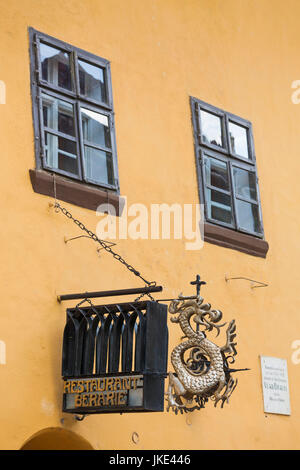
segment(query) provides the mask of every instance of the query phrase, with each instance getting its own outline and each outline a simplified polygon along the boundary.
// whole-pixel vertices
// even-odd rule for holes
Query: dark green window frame
[[[200,203],[204,204],[205,221],[220,227],[263,239],[264,233],[258,183],[252,128],[251,122],[215,107],[195,98],[191,97],[190,101],[191,105],[199,192]],[[242,132],[246,144],[239,154],[234,145],[235,140],[229,129],[235,128]],[[210,141],[205,132],[205,119],[211,119],[221,136]],[[249,187],[244,184],[244,194],[240,192],[237,182],[237,174],[244,176],[248,175]],[[213,163],[215,171],[210,173],[210,181],[207,176]],[[252,221],[246,215],[252,213]]]
[[[35,140],[36,169],[59,175],[88,186],[101,189],[119,194],[119,183],[113,103],[110,65],[109,61],[33,29],[29,27],[31,68],[31,90],[32,94]],[[59,50],[62,56],[68,57],[69,77],[71,86],[65,88],[63,82],[56,78],[56,82],[50,78],[45,79],[41,61],[41,47],[51,47]],[[74,128],[71,135],[61,132],[56,122],[56,128],[48,127],[45,116],[45,101],[51,109],[51,102],[61,104],[64,109],[70,113],[69,120],[71,120]],[[102,70],[103,84],[101,81],[101,98],[88,96],[82,83],[82,63],[100,73]],[[99,117],[104,122],[102,126],[109,138],[103,143],[88,140],[84,134],[83,123],[83,113],[90,117],[91,122],[96,115],[99,124]],[[56,140],[56,165],[51,164],[47,147],[47,140]],[[101,155],[102,166],[106,169],[107,175],[95,178],[92,169],[88,170],[88,163],[91,169],[101,163],[94,155]],[[59,156],[64,163],[63,167],[58,167]],[[63,118],[68,122],[68,115]],[[58,70],[55,77],[60,76]],[[63,114],[60,107],[60,115]],[[76,160],[76,165],[72,164]]]

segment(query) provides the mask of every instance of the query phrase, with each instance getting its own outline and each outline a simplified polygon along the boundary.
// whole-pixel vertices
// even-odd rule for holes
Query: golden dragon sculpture
[[[231,378],[230,373],[239,369],[229,369],[228,364],[235,361],[234,357],[237,353],[234,342],[236,326],[234,319],[229,323],[226,333],[227,343],[221,348],[207,338],[205,331],[217,330],[217,336],[225,323],[216,325],[222,318],[222,312],[218,310],[212,310],[210,304],[204,303],[204,299],[199,295],[192,298],[186,298],[180,295],[177,300],[173,300],[169,306],[169,313],[174,314],[179,314],[175,317],[171,317],[171,321],[179,324],[184,334],[188,339],[174,348],[171,354],[171,361],[176,373],[169,373],[169,386],[166,394],[167,406],[167,412],[170,408],[177,414],[179,410],[181,413],[203,408],[209,397],[214,401],[215,407],[219,401],[222,407],[229,399],[237,384],[237,380]],[[197,332],[191,327],[191,320],[194,315],[193,319],[197,326]],[[186,357],[188,350],[191,354]],[[199,329],[204,326],[203,332]]]

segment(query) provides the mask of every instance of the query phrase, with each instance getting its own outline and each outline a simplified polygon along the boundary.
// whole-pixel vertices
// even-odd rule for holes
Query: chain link
[[[68,218],[72,220],[81,230],[86,232],[93,240],[101,245],[101,247],[111,254],[113,257],[115,259],[125,266],[128,270],[141,279],[148,287],[152,287],[156,286],[156,281],[148,281],[144,278],[142,276],[139,271],[136,270],[133,266],[128,263],[117,253],[109,246],[103,241],[98,238],[97,235],[85,227],[85,225],[77,219],[75,219],[71,213],[65,208],[61,206],[55,197],[54,210],[59,213],[59,210]],[[137,301],[141,298],[146,295],[153,301],[155,300],[150,293],[142,293],[138,298],[134,300]]]

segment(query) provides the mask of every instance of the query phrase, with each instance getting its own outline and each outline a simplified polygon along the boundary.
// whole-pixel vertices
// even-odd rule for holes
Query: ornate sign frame
[[[69,413],[86,414],[143,411],[164,411],[164,383],[167,373],[168,332],[167,325],[167,306],[153,301],[136,302],[72,308],[67,310],[67,320],[64,332],[63,346],[62,374],[64,382],[63,411]]]

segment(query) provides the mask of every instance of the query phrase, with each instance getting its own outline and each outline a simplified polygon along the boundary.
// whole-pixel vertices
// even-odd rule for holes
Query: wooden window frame
[[[76,205],[94,210],[96,199],[101,204],[104,200],[117,201],[120,191],[118,169],[112,88],[111,73],[109,61],[29,27],[31,89],[35,147],[35,156],[36,168],[29,171],[34,191],[47,195],[53,195],[49,193],[49,175],[53,180],[54,176],[59,190],[61,186],[63,195],[67,186],[72,192],[81,185],[79,197],[71,193],[69,200],[76,201]],[[58,168],[52,168],[46,164],[41,93],[46,94],[53,98],[57,98],[72,104],[74,111],[75,139],[77,147],[78,175]],[[100,148],[102,145],[89,145],[111,154],[113,173],[112,184],[96,181],[86,175],[84,164],[84,143],[80,119],[82,107],[107,116],[109,125],[111,148]],[[41,42],[59,49],[69,54],[73,89],[69,90],[52,83],[45,81],[42,77],[42,73],[39,47]],[[104,90],[106,101],[98,101],[81,94],[79,76],[79,64],[78,59],[103,69],[104,79]],[[84,199],[86,193],[88,201],[94,192],[92,208]],[[54,134],[59,135],[57,130]]]
[[[194,142],[197,177],[200,203],[204,205],[204,240],[208,242],[233,249],[253,255],[265,258],[269,247],[264,237],[264,231],[262,217],[261,205],[258,182],[252,126],[251,122],[233,114],[222,110],[200,100],[194,97],[190,97]],[[233,221],[231,224],[214,219],[210,217],[206,200],[205,188],[214,190],[214,188],[206,183],[204,171],[205,156],[226,163],[228,175],[230,192],[224,190],[224,194],[230,195]],[[206,141],[202,138],[201,128],[200,109],[217,116],[221,119],[222,143],[222,147]],[[241,196],[236,194],[233,171],[234,167],[251,172],[255,174],[257,200]],[[240,200],[257,205],[258,209],[260,228],[259,232],[247,230],[240,225],[236,206],[237,200]],[[245,158],[235,153],[231,147],[229,132],[229,123],[231,122],[245,128],[247,135],[248,154],[250,158]],[[218,191],[222,192],[221,188],[215,188]]]

